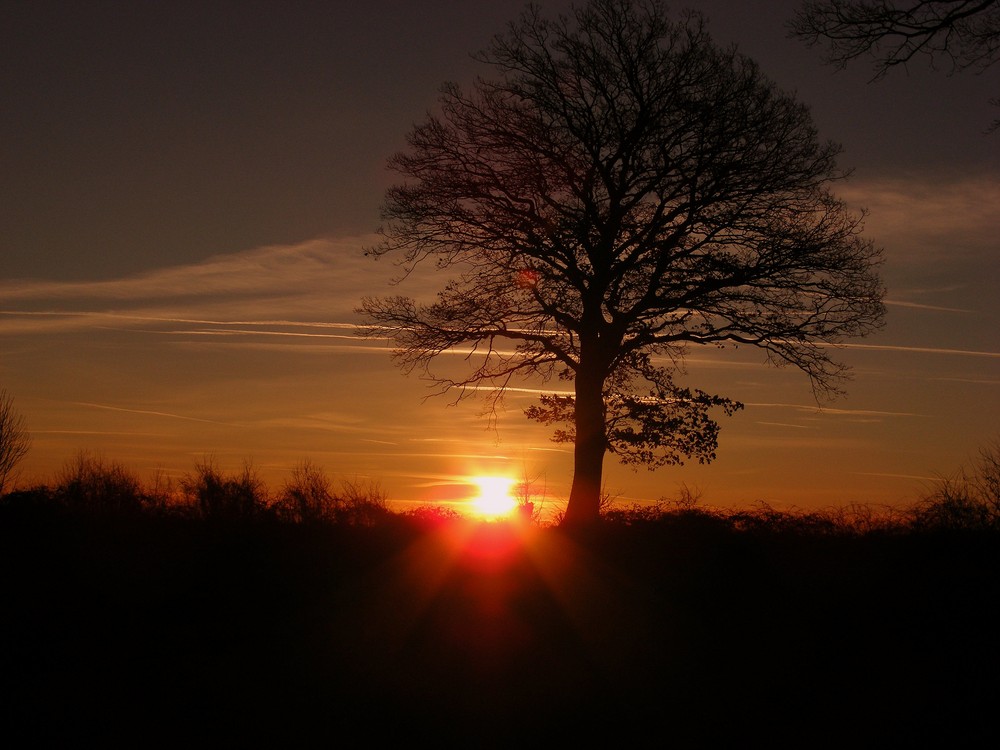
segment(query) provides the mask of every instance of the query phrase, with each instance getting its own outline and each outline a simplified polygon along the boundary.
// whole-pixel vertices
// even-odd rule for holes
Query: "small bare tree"
[[[4,493],[16,467],[28,452],[31,443],[30,436],[26,428],[23,416],[14,409],[13,399],[5,389],[0,389],[0,496]]]

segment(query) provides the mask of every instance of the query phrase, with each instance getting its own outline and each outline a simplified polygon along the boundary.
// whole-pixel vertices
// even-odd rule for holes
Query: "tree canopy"
[[[818,396],[837,393],[847,368],[832,359],[828,343],[866,334],[881,324],[883,288],[876,271],[881,252],[862,236],[863,215],[849,211],[829,187],[846,174],[835,166],[840,146],[819,140],[806,106],[778,90],[748,57],[713,44],[702,17],[691,12],[672,18],[657,1],[594,0],[566,17],[546,18],[532,5],[477,57],[495,73],[464,88],[451,82],[442,87],[438,109],[410,131],[406,149],[390,158],[389,167],[404,179],[386,192],[380,243],[369,252],[393,257],[406,267],[429,261],[452,275],[430,305],[402,296],[366,298],[359,309],[370,319],[365,335],[389,335],[403,370],[418,370],[445,389],[490,385],[498,397],[515,378],[573,382],[573,395],[548,394],[526,414],[546,424],[566,423],[554,437],[574,443],[574,478],[565,517],[571,523],[597,519],[604,453],[610,450],[627,462],[652,466],[715,458],[718,430],[711,409],[732,413],[740,403],[675,383],[690,345],[757,346],[773,364],[791,364],[807,374]],[[442,351],[471,346],[470,370],[459,378],[436,375],[429,366]]]
[[[862,57],[871,57],[876,79],[883,77],[893,68],[906,65],[915,57],[924,56],[933,61],[944,60],[950,72],[969,70],[982,72],[1000,60],[1000,0],[808,0],[790,24],[791,34],[811,45],[827,44],[827,63],[843,68],[852,60]],[[1000,120],[995,120],[990,129],[1000,128]],[[1000,105],[1000,99],[994,99],[992,103]]]

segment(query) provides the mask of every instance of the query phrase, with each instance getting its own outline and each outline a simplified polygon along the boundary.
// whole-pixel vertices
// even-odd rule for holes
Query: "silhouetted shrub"
[[[701,495],[684,487],[677,499],[662,499],[653,504],[636,504],[626,507],[611,507],[603,513],[602,518],[607,524],[617,526],[658,528],[676,533],[694,534],[702,538],[705,534],[735,532],[754,534],[781,534],[787,536],[855,536],[878,533],[896,533],[904,530],[912,520],[912,514],[902,510],[857,504],[814,511],[795,509],[777,509],[762,501],[749,508],[727,509],[697,506]]]
[[[686,485],[682,485],[677,498],[672,498],[661,497],[657,502],[650,504],[634,503],[628,506],[619,505],[616,500],[605,491],[601,498],[601,517],[603,521],[616,525],[629,526],[661,522],[666,517],[674,515],[679,511],[693,510],[700,500],[701,496],[699,491],[690,489]]]
[[[889,506],[874,506],[870,504],[855,503],[840,507],[831,508],[826,513],[840,531],[857,536],[862,536],[870,534],[893,534],[902,531],[909,522],[909,516],[905,511]]]
[[[120,464],[114,462],[108,463],[101,458],[82,451],[66,465],[58,478],[55,498],[68,509],[96,514],[132,514],[142,512],[151,502],[151,498],[145,491],[139,478]]]
[[[1000,440],[981,449],[971,472],[961,468],[954,476],[942,478],[932,492],[915,505],[912,512],[912,526],[919,530],[981,530],[1000,529]]]
[[[265,485],[251,465],[247,463],[239,474],[225,475],[212,461],[197,464],[194,475],[187,475],[181,482],[181,490],[188,504],[203,518],[213,520],[242,520],[260,518],[268,509],[268,495]]]
[[[171,479],[164,472],[157,470],[153,475],[151,483],[144,485],[144,508],[149,512],[154,512],[160,514],[171,512],[178,509],[176,489]]]
[[[821,511],[778,510],[764,502],[759,502],[752,508],[731,513],[729,517],[736,529],[749,532],[769,532],[789,534],[816,535],[828,535],[845,533],[847,529],[841,526],[835,517]]]
[[[337,514],[342,504],[341,499],[335,496],[331,489],[331,483],[322,468],[307,460],[297,465],[293,470],[291,477],[285,483],[274,506],[277,515],[282,520],[299,523],[332,522],[337,521]]]
[[[453,508],[437,505],[424,505],[401,513],[402,518],[406,521],[421,529],[432,529],[465,520],[464,516]]]
[[[974,487],[965,476],[942,479],[936,489],[913,509],[913,526],[920,530],[944,529],[957,530],[968,530],[989,528],[996,522],[995,512],[978,497]]]
[[[340,490],[334,499],[336,522],[354,526],[370,527],[387,520],[395,515],[388,505],[388,496],[377,481],[345,480],[341,482]]]
[[[516,507],[514,517],[519,523],[542,525],[542,520],[545,514],[545,499],[548,493],[544,481],[540,481],[539,475],[530,476],[526,472],[521,480],[513,485],[511,493],[516,502]]]
[[[1000,515],[1000,439],[980,450],[975,480],[977,492],[983,502],[990,507],[995,515]]]
[[[0,499],[0,512],[5,513],[7,518],[30,514],[36,514],[40,511],[48,511],[56,508],[58,504],[54,492],[47,486],[42,485],[31,488],[19,489],[4,494]]]

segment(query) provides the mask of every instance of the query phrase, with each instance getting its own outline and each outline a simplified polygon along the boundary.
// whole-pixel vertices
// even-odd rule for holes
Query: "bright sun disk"
[[[478,494],[472,501],[476,511],[479,515],[489,518],[495,518],[509,514],[516,506],[516,501],[511,494],[511,489],[516,481],[507,477],[495,476],[479,476],[471,478],[471,482],[478,488]]]

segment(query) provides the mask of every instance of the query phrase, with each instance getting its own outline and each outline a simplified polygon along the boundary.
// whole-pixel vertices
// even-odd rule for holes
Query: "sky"
[[[385,344],[355,337],[356,307],[364,294],[430,294],[445,278],[428,272],[392,287],[397,268],[363,255],[379,224],[382,195],[394,179],[385,162],[433,107],[441,84],[486,72],[470,58],[523,9],[522,2],[453,0],[340,2],[0,2],[0,380],[32,433],[32,448],[21,465],[19,484],[51,483],[80,451],[124,465],[143,477],[180,479],[206,461],[232,472],[249,463],[275,490],[306,459],[322,467],[334,481],[375,482],[394,503],[426,503],[465,499],[471,475],[504,474],[527,480],[549,509],[558,510],[572,480],[571,446],[550,442],[548,429],[524,419],[533,390],[510,392],[496,421],[485,418],[482,401],[432,397],[427,383],[397,370]],[[842,144],[841,165],[854,171],[835,191],[854,209],[867,209],[866,235],[885,251],[886,326],[876,334],[848,343],[833,355],[853,368],[845,397],[818,405],[802,372],[766,366],[760,351],[690,350],[682,383],[742,401],[746,408],[723,421],[714,463],[635,471],[605,459],[606,494],[624,504],[675,498],[687,488],[709,505],[819,509],[857,505],[908,507],[1000,437],[1000,135],[984,133],[1000,112],[989,101],[1000,95],[1000,70],[952,75],[921,60],[876,82],[863,59],[840,72],[822,63],[822,53],[788,37],[785,25],[800,4],[793,0],[691,0],[668,7],[703,12],[714,40],[751,56],[771,80],[809,106],[821,137]],[[568,0],[542,0],[546,13],[568,10]]]

